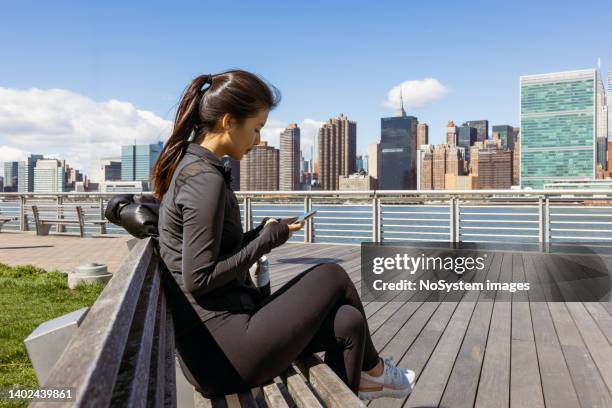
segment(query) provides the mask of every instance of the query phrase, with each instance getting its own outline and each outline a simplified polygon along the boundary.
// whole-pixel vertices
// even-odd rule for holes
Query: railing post
[[[382,241],[382,231],[381,220],[380,203],[380,199],[375,195],[372,201],[372,238],[373,242],[378,243]]]
[[[455,198],[450,196],[449,201],[449,243],[452,243],[451,244],[455,242]]]
[[[453,238],[454,243],[459,243],[461,239],[460,236],[460,205],[459,198],[455,196],[454,201],[454,209],[455,213],[454,217],[455,221],[454,230],[454,240]]]
[[[545,229],[544,234],[547,251],[548,251],[548,246],[550,243],[550,201],[549,197],[546,197],[545,202]]]
[[[540,248],[541,252],[548,252],[548,248],[550,239],[550,230],[549,201],[549,197],[540,197],[538,200],[539,240]]]
[[[101,197],[99,199],[100,220],[104,220],[105,219],[104,208],[104,199],[105,198]],[[106,229],[106,224],[102,223],[100,225],[100,233],[102,234],[106,234],[107,230]]]
[[[547,225],[546,217],[547,219],[546,212],[546,200],[542,197],[538,197],[538,232],[540,251],[546,252],[546,232]]]
[[[57,207],[56,211],[57,217],[58,219],[62,219],[64,218],[63,209],[62,207],[63,203],[62,197],[58,195],[56,198],[56,203]],[[64,225],[60,224],[56,224],[56,232],[64,232],[65,230]]]
[[[20,197],[20,231],[27,231],[28,229],[26,215],[25,211],[26,201],[26,197],[22,195]]]
[[[310,218],[306,223],[304,231],[304,243],[313,243],[313,222],[314,218]],[[312,197],[307,194],[304,198],[304,213],[311,211],[312,207]]]

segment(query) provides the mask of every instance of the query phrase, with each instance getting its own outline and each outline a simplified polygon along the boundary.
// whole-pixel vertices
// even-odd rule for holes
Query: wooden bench
[[[59,403],[32,402],[31,407],[61,406],[66,407],[78,406],[93,407],[136,406],[177,407],[175,344],[172,317],[166,303],[167,282],[174,280],[161,269],[154,238],[146,238],[135,242],[129,254],[87,314],[68,345],[52,369],[42,387],[70,387],[74,389],[75,401]],[[196,392],[191,394],[190,401],[196,407],[229,406],[268,407],[365,407],[362,403],[328,366],[313,355],[304,357],[286,370],[277,382],[255,388],[250,392],[209,399]]]
[[[85,220],[84,211],[80,205],[75,206],[76,218],[60,218],[56,217],[52,218],[42,218],[39,209],[37,205],[32,205],[32,210],[35,222],[37,235],[48,235],[52,225],[56,225],[58,227],[65,225],[74,225],[79,226],[80,237],[84,237],[84,230],[86,224],[100,225],[100,232],[105,235],[106,232],[106,225],[109,221],[102,219],[93,219]],[[57,207],[62,209],[63,214],[64,207]]]
[[[15,221],[19,220],[19,217],[15,216],[4,216],[0,215],[0,232],[5,223],[12,222],[10,221]]]

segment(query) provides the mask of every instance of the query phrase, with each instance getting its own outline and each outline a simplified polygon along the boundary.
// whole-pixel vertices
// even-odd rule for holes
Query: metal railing
[[[485,190],[387,191],[237,191],[244,229],[252,229],[266,216],[291,217],[306,211],[317,210],[317,216],[307,223],[304,229],[293,235],[291,242],[354,244],[364,241],[383,242],[408,242],[429,241],[452,242],[477,242],[566,243],[595,242],[612,246],[612,190]],[[0,193],[0,214],[19,216],[19,221],[6,224],[6,229],[32,230],[31,205],[42,205],[59,218],[64,207],[82,205],[86,219],[102,219],[106,203],[115,194],[101,193],[25,194],[21,193]],[[108,233],[124,233],[121,228],[109,224]],[[97,231],[96,226],[88,226],[85,233]]]

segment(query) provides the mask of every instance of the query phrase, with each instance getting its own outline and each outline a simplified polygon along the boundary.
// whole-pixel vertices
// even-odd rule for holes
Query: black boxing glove
[[[132,194],[123,194],[113,197],[108,204],[105,213],[105,217],[111,222],[122,227],[132,235],[138,238],[155,237],[159,237],[158,228],[159,203],[154,198],[150,198],[146,196],[135,196]]]

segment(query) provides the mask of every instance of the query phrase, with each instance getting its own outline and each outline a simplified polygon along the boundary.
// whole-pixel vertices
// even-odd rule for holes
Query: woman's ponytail
[[[225,114],[229,114],[241,124],[247,117],[254,117],[263,109],[272,110],[280,101],[280,92],[257,76],[249,72],[241,70],[232,70],[214,75],[201,75],[194,79],[185,91],[178,108],[172,133],[165,145],[153,169],[151,178],[156,199],[160,201],[169,188],[174,173],[179,163],[183,157],[190,142],[198,140],[207,133],[213,130],[218,122]],[[202,90],[206,83],[210,85]]]
[[[199,107],[202,95],[206,91],[201,88],[208,82],[212,86],[212,75],[201,75],[194,79],[185,91],[178,107],[172,133],[162,150],[158,159],[152,171],[151,177],[154,185],[154,192],[157,199],[160,200],[168,189],[172,175],[184,154],[189,143],[192,135],[196,130],[196,125],[199,121]]]

